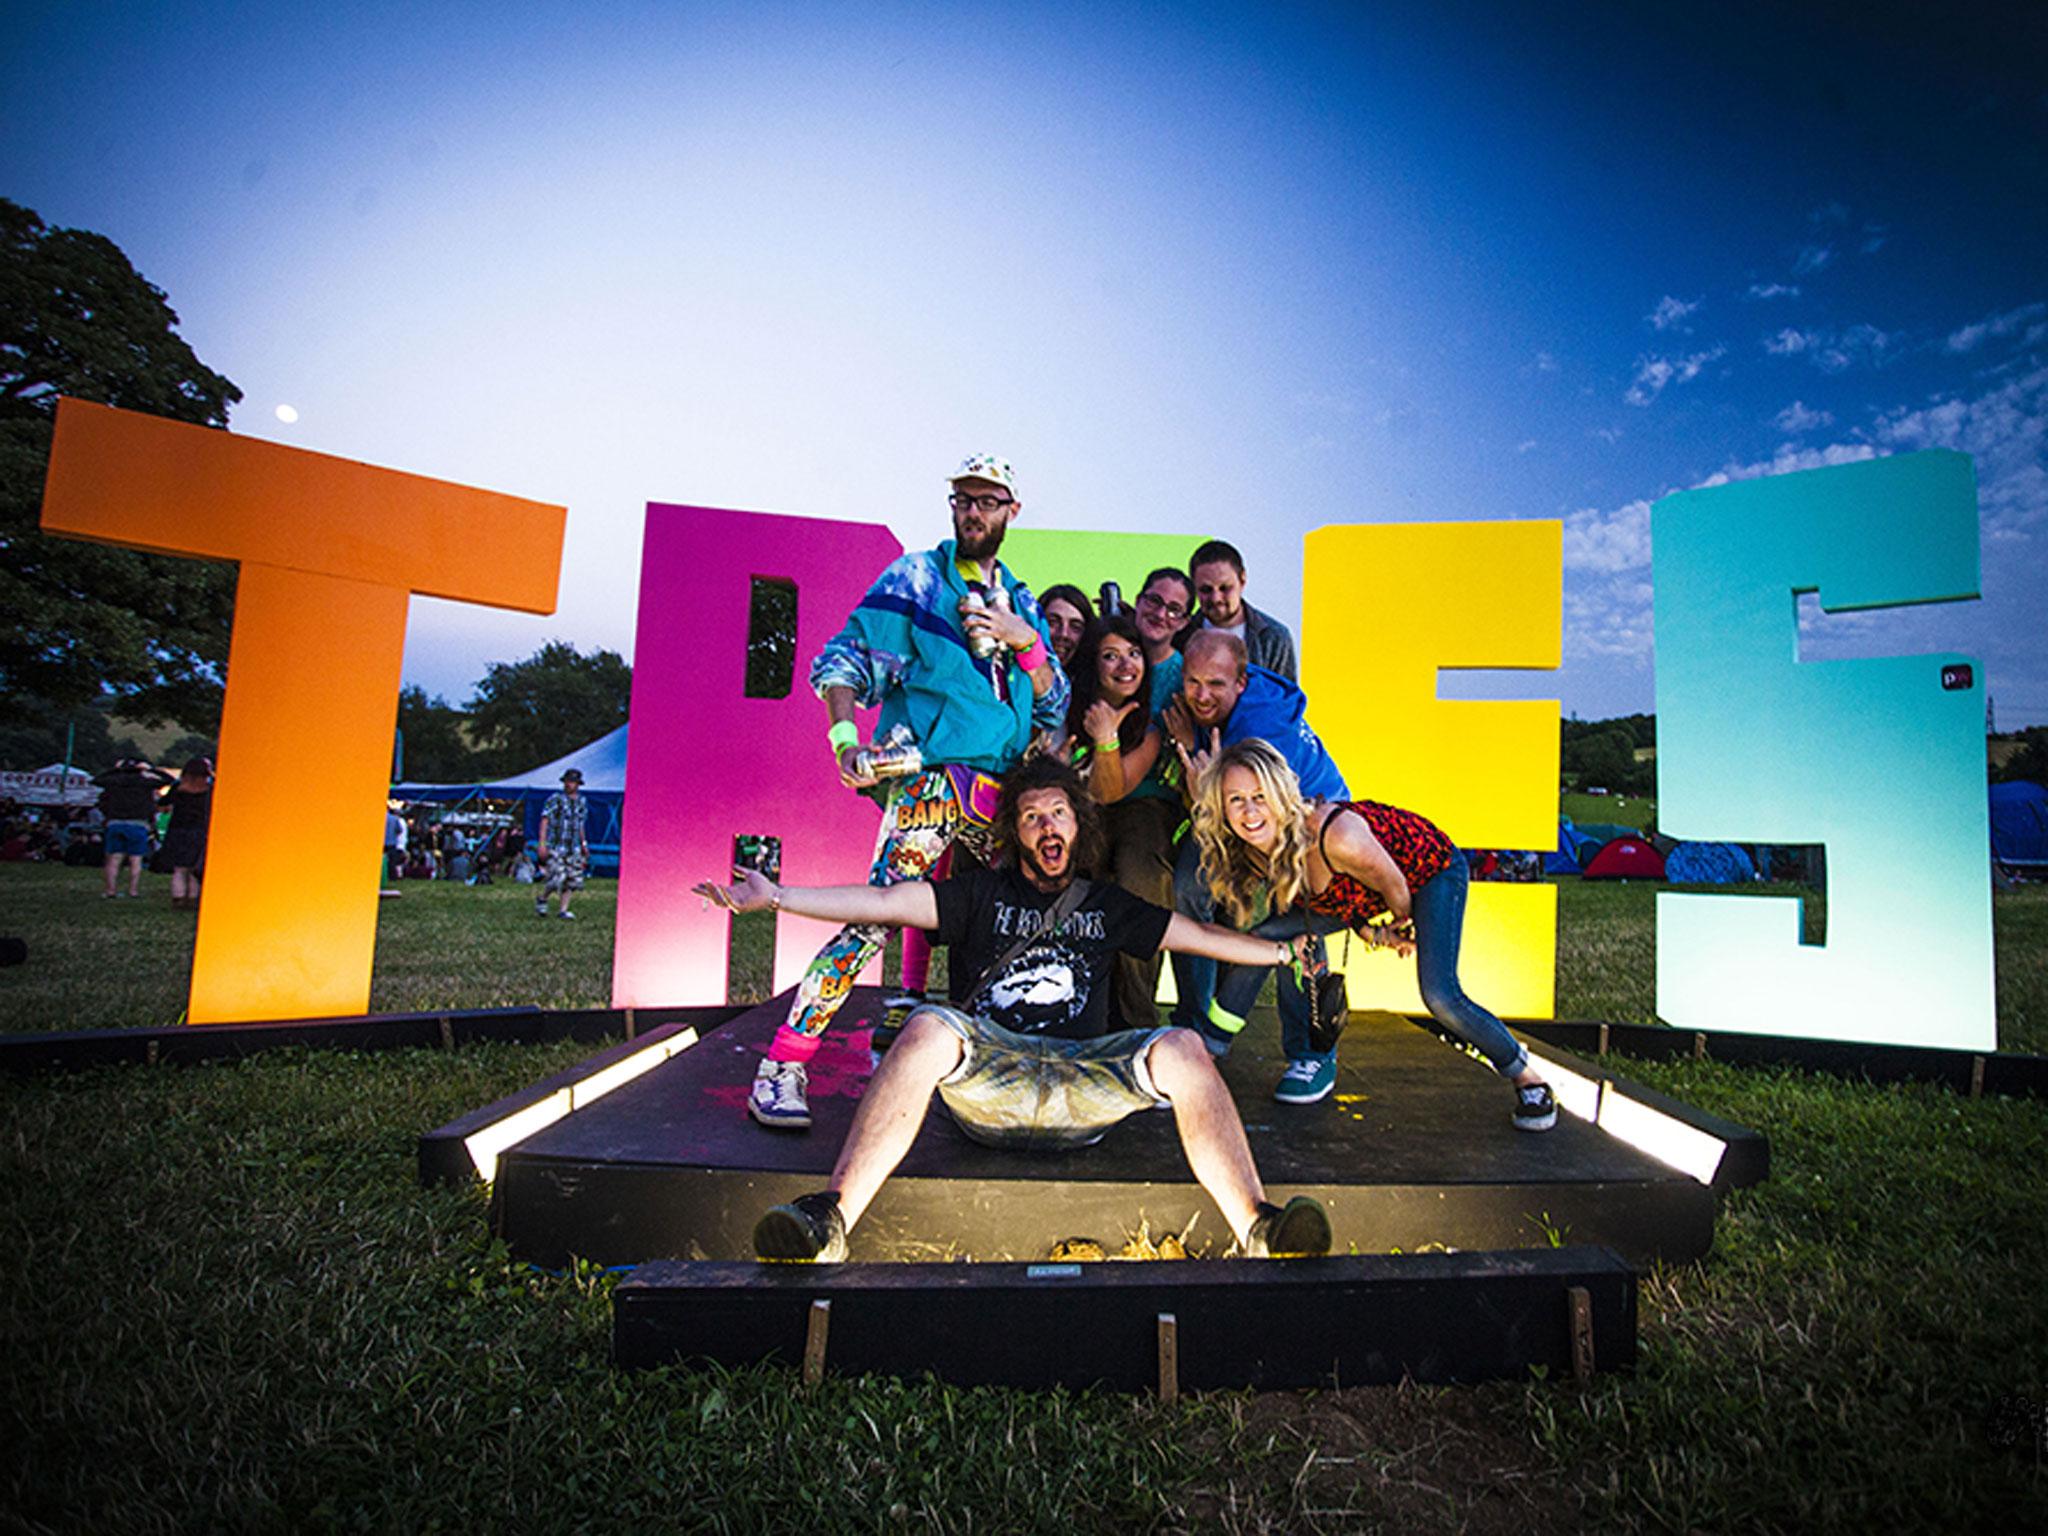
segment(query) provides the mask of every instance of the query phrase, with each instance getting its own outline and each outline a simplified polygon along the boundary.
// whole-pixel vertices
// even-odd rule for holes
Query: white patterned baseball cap
[[[1015,496],[1019,492],[1009,461],[987,454],[974,454],[965,459],[957,471],[949,477],[949,484],[968,478],[978,478],[1003,486]]]

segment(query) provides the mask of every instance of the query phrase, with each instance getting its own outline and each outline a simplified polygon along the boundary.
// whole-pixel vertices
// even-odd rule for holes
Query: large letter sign
[[[1317,529],[1306,540],[1301,674],[1313,724],[1336,758],[1354,795],[1404,806],[1432,818],[1462,847],[1529,848],[1551,847],[1557,835],[1559,705],[1547,701],[1448,701],[1437,697],[1440,668],[1558,668],[1561,660],[1561,522],[1524,522],[1357,525]],[[1467,991],[1498,1015],[1548,1019],[1555,1010],[1556,887],[1487,883],[1471,887],[1460,969]],[[1354,966],[1348,979],[1352,1005],[1422,1013],[1413,965],[1384,954]]]
[[[1956,655],[1799,662],[1796,595],[1813,590],[1830,613],[1974,597],[1979,585],[1978,518],[1973,468],[1961,453],[1929,452],[1679,493],[1652,508],[1660,827],[1680,838],[1825,845],[1826,943],[1800,943],[1800,903],[1794,899],[1659,893],[1657,935],[1658,1013],[1677,1027],[1984,1050],[1996,1048],[1981,676],[1974,662]]]
[[[59,407],[43,512],[44,530],[155,551],[241,562],[219,747],[221,757],[187,1015],[193,1023],[360,1014],[367,1010],[377,915],[379,867],[409,592],[546,614],[554,608],[565,514],[563,509],[103,406],[65,399]]]
[[[1001,557],[1006,567],[1039,595],[1050,585],[1066,583],[1078,586],[1094,601],[1102,583],[1113,580],[1123,584],[1122,601],[1129,609],[1139,596],[1138,585],[1149,570],[1170,566],[1183,570],[1199,542],[1186,535],[1043,529],[1015,526],[1006,535]]]
[[[859,884],[866,879],[880,814],[870,800],[841,786],[826,739],[826,712],[806,682],[807,666],[902,547],[885,526],[651,503],[647,510],[631,704],[613,989],[615,1007],[722,1001],[726,995],[730,916],[690,894],[691,883],[728,870],[736,834],[781,838],[783,878],[804,885]],[[793,582],[798,602],[793,685],[787,698],[749,698],[745,692],[752,583],[757,577]],[[775,988],[790,986],[835,926],[783,913],[776,920]],[[873,712],[862,713],[863,737],[872,732]]]

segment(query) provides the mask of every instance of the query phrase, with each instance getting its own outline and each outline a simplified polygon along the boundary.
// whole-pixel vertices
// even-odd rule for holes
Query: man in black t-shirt
[[[1111,964],[1118,953],[1146,957],[1165,947],[1236,964],[1268,966],[1294,960],[1300,940],[1280,943],[1193,921],[1111,886],[1076,880],[1075,868],[1091,862],[1099,846],[1098,812],[1071,766],[1036,756],[1004,777],[997,828],[1005,866],[941,881],[820,888],[779,887],[754,870],[736,870],[732,885],[699,884],[697,892],[735,911],[782,910],[832,921],[927,928],[949,947],[954,1006],[924,1005],[913,1012],[868,1086],[826,1189],[769,1210],[754,1229],[756,1251],[763,1259],[834,1260],[845,1257],[847,1235],[912,1144],[936,1090],[965,1134],[992,1146],[1054,1149],[1088,1144],[1134,1110],[1171,1106],[1193,1171],[1249,1255],[1302,1255],[1327,1253],[1331,1233],[1321,1206],[1302,1196],[1281,1207],[1267,1203],[1234,1103],[1200,1037],[1188,1029],[1162,1028],[1106,1033]]]

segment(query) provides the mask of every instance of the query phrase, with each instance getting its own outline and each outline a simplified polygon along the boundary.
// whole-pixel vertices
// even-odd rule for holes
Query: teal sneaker
[[[1291,1062],[1274,1090],[1274,1099],[1283,1104],[1306,1105],[1318,1102],[1330,1095],[1335,1085],[1335,1058],[1302,1058]]]

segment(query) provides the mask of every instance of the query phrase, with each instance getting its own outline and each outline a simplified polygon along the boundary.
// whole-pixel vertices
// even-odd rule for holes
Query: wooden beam
[[[1164,1404],[1170,1405],[1177,1402],[1179,1394],[1179,1371],[1177,1321],[1174,1313],[1162,1312],[1156,1318],[1158,1365],[1158,1398]]]
[[[826,1360],[831,1308],[830,1299],[819,1299],[812,1303],[807,1315],[806,1336],[802,1372],[804,1384],[814,1387],[823,1379]]]
[[[1636,1274],[1609,1249],[1570,1247],[1495,1252],[1351,1256],[1314,1260],[1210,1260],[1055,1264],[967,1263],[811,1265],[667,1261],[642,1265],[614,1293],[614,1356],[630,1369],[703,1359],[733,1365],[780,1359],[814,1381],[824,1366],[824,1304],[830,1303],[831,1358],[834,1374],[933,1375],[953,1383],[1043,1387],[1100,1385],[1172,1399],[1183,1390],[1518,1379],[1539,1366],[1561,1380],[1584,1349],[1609,1370],[1628,1370],[1636,1359]],[[1583,1339],[1557,1324],[1573,1288],[1586,1294]]]

